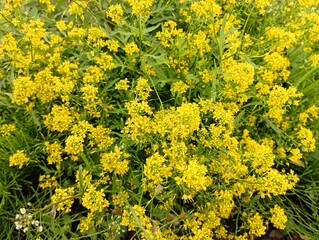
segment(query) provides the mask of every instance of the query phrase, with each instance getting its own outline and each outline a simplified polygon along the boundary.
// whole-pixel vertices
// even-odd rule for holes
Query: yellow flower
[[[212,183],[212,179],[206,175],[208,171],[206,166],[202,164],[198,163],[198,161],[196,160],[191,160],[187,166],[185,166],[185,168],[183,172],[181,172],[182,177],[175,177],[176,184],[179,185],[184,184],[190,189],[192,193],[196,193],[198,191],[202,190],[206,190],[208,186]]]
[[[3,136],[8,136],[13,132],[17,129],[16,128],[14,124],[4,124],[0,125],[0,134],[5,135]]]
[[[317,67],[319,63],[319,54],[312,54],[309,58],[310,63],[311,61],[311,66],[313,67]]]
[[[54,187],[58,187],[59,185],[57,181],[55,176],[52,176],[51,178],[50,174],[45,174],[47,175],[40,175],[39,180],[39,187],[43,189],[48,188]]]
[[[137,46],[134,42],[133,42],[126,44],[124,48],[124,52],[125,50],[126,54],[131,55],[135,54],[133,53],[138,53],[139,51],[139,50]]]
[[[18,151],[11,156],[10,156],[9,160],[9,164],[10,168],[12,166],[18,166],[20,168],[24,167],[22,166],[26,164],[30,161],[30,160],[24,152],[23,150],[18,150]]]
[[[209,53],[211,49],[210,44],[210,40],[207,36],[205,32],[201,31],[197,32],[199,33],[193,34],[189,34],[188,37],[189,44],[192,50],[193,50],[191,54],[195,54],[194,55],[199,52],[200,56],[203,56],[204,53]]]
[[[94,222],[93,217],[94,213],[90,212],[89,212],[86,217],[82,217],[80,221],[80,232],[84,232],[90,229],[94,226]]]
[[[129,89],[129,82],[127,78],[121,80],[115,84],[115,89],[118,90],[125,90],[125,91]]]
[[[105,194],[103,190],[104,189],[98,190],[96,190],[96,189],[91,183],[88,188],[86,190],[82,198],[82,203],[85,208],[89,209],[92,213],[97,212],[102,212],[104,208],[108,207],[109,206],[109,202],[105,199]]]
[[[112,197],[112,201],[115,206],[119,207],[123,207],[125,204],[125,197],[126,199],[130,196],[129,195],[127,192],[123,191],[117,194],[113,194]]]
[[[129,231],[133,231],[137,229],[138,227],[143,226],[149,229],[151,228],[151,219],[145,215],[145,208],[142,208],[144,207],[137,205],[135,205],[131,208],[133,209],[125,209],[123,213],[122,218],[121,225],[126,226],[127,226]]]
[[[171,167],[165,165],[166,159],[159,154],[160,153],[156,153],[150,157],[146,158],[146,162],[144,165],[144,169],[143,171],[148,180],[152,182],[152,184],[156,185],[161,183],[162,182],[164,178],[168,178],[172,175],[171,171]]]
[[[175,82],[172,84],[171,91],[172,92],[179,94],[182,94],[186,92],[189,88],[189,86],[185,83],[182,81],[179,81]]]
[[[112,69],[115,67],[115,64],[114,64],[112,56],[106,53],[101,53],[101,55],[95,58],[96,63],[98,63],[101,69],[105,70],[104,71]]]
[[[111,130],[100,125],[90,129],[89,132],[90,146],[98,145],[97,146],[98,148],[102,150],[102,149],[106,149],[113,144],[114,140],[114,138],[110,137]]]
[[[153,4],[153,0],[126,0],[132,8],[133,15],[134,14],[138,16],[142,15],[146,15],[150,13],[150,9]]]
[[[120,21],[124,13],[123,6],[122,8],[121,4],[112,4],[114,5],[110,5],[106,13],[106,16],[111,18],[114,23],[118,24]]]
[[[284,57],[279,53],[277,52],[273,52],[275,53],[267,53],[264,59],[269,67],[273,70],[277,71],[281,71],[287,69],[290,65],[290,64],[289,60],[285,57]]]
[[[197,19],[202,19],[206,21],[213,20],[215,16],[218,16],[222,14],[222,8],[217,4],[215,0],[201,0],[191,4],[191,8],[190,6],[191,11],[195,13]]]
[[[186,103],[176,108],[176,109],[172,107],[171,109],[159,111],[154,115],[153,131],[163,136],[167,135],[167,138],[172,141],[173,141],[179,138],[186,138],[190,136],[194,131],[199,130],[199,126],[201,121],[200,114],[199,106],[194,103]]]
[[[84,11],[86,8],[88,4],[87,1],[81,1],[75,0],[74,2],[73,0],[69,6],[69,10],[68,10],[70,15],[75,15],[80,16],[81,19],[84,20]]]
[[[83,81],[85,84],[92,83],[97,83],[101,81],[104,77],[104,74],[102,69],[97,66],[89,66],[86,70],[86,71],[83,76]]]
[[[127,159],[129,156],[129,154],[122,152],[118,146],[115,146],[114,151],[108,152],[101,155],[101,160],[100,160],[103,167],[104,171],[113,172],[113,170],[116,174],[123,175],[129,170],[129,162]]]
[[[59,31],[65,31],[69,28],[68,27],[65,23],[65,21],[61,20],[57,21],[56,22],[56,26]]]
[[[299,126],[299,129],[297,137],[301,142],[301,146],[305,147],[304,148],[304,151],[308,152],[312,152],[315,151],[315,145],[316,141],[313,135],[312,131],[302,126]]]
[[[78,160],[78,156],[76,156],[84,151],[84,138],[83,136],[73,135],[69,135],[65,141],[65,146],[64,151],[70,155],[72,159],[72,160],[76,161]]]
[[[35,94],[37,90],[37,86],[35,82],[30,79],[32,78],[28,77],[19,77],[15,79],[13,83],[13,92],[14,102],[19,105],[21,105],[27,103],[31,97]]]
[[[119,42],[117,40],[111,39],[109,40],[107,40],[105,41],[106,45],[110,51],[116,53],[118,50],[119,46]]]
[[[55,142],[51,144],[49,142],[45,142],[44,144],[48,151],[49,155],[47,159],[48,164],[56,164],[58,167],[61,164],[62,160],[62,151],[63,149],[61,145],[57,142]]]
[[[255,213],[253,216],[248,219],[249,229],[251,234],[257,237],[259,237],[265,234],[266,232],[266,228],[263,223],[263,220],[260,214],[259,213]]]
[[[137,83],[135,88],[136,92],[138,98],[140,98],[145,101],[149,96],[149,94],[151,90],[151,88],[149,84],[147,79],[140,77],[137,81]]]
[[[319,4],[319,1],[317,0],[298,0],[298,1],[301,6],[312,7],[310,6],[315,6]]]
[[[142,139],[147,137],[147,134],[152,132],[151,119],[150,117],[146,116],[142,116],[137,114],[133,114],[133,116],[127,119],[125,123],[124,132],[131,135],[129,135],[132,140],[134,140],[142,138]]]
[[[70,212],[73,203],[75,190],[74,187],[70,187],[65,189],[59,188],[55,189],[55,192],[51,198],[51,202],[56,205],[56,210],[59,211],[63,211],[66,213]]]
[[[284,229],[286,224],[288,220],[287,216],[285,214],[285,210],[277,205],[275,205],[274,208],[271,209],[270,212],[272,214],[270,220],[274,225],[276,228],[280,229]]]
[[[57,105],[53,105],[52,109],[50,114],[46,115],[45,118],[44,123],[49,130],[52,131],[57,131],[62,132],[68,130],[75,118],[73,115],[72,111],[68,108],[62,105],[62,106]]]
[[[104,47],[106,44],[103,38],[106,38],[107,35],[105,31],[99,28],[95,27],[90,27],[88,30],[88,35],[87,37],[88,43],[93,44],[93,47]]]
[[[291,149],[290,151],[291,155],[289,156],[289,160],[293,163],[300,166],[304,166],[304,164],[302,160],[303,155],[302,154],[298,148],[294,149]]]

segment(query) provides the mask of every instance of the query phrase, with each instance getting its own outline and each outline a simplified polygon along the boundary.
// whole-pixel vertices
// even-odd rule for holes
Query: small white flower
[[[38,232],[42,232],[43,230],[43,226],[40,225],[38,228]]]
[[[32,214],[28,214],[27,217],[28,219],[32,219]]]
[[[16,220],[15,224],[15,228],[18,230],[22,228],[22,225],[18,222]]]
[[[24,208],[20,208],[20,212],[23,216],[26,212],[26,209]]]
[[[24,234],[25,233],[28,231],[28,227],[25,227],[23,230]]]
[[[20,214],[16,214],[16,218],[15,216],[16,219],[20,219],[21,215],[20,217]]]

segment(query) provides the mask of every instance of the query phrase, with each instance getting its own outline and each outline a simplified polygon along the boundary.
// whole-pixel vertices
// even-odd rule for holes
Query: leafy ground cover
[[[319,0],[139,0],[56,0],[1,0],[0,5],[0,232],[0,239],[239,239],[285,238],[318,239],[319,165],[318,136]]]

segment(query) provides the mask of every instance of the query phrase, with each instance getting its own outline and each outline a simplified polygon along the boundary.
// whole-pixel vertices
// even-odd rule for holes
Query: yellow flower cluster
[[[157,32],[156,35],[156,37],[160,40],[162,45],[166,47],[170,47],[174,43],[175,45],[175,40],[178,36],[179,37],[181,38],[185,36],[185,34],[182,29],[176,29],[177,23],[171,20],[169,20],[163,24],[163,29],[161,32]]]
[[[70,212],[74,199],[75,188],[74,187],[70,187],[68,188],[56,188],[54,193],[51,198],[52,204],[53,202],[56,206],[56,210],[58,211],[62,211],[66,213]]]
[[[40,175],[39,180],[39,187],[43,189],[47,188],[58,187],[59,185],[57,180],[55,176],[50,177],[52,176],[50,174],[46,174],[44,175]]]
[[[190,6],[191,11],[195,13],[197,19],[202,19],[205,21],[213,21],[214,17],[222,14],[222,7],[217,4],[215,0],[199,0],[201,1],[197,1],[191,4],[191,8]]]
[[[125,91],[129,89],[130,85],[129,87],[129,82],[127,78],[126,78],[124,79],[123,79],[116,83],[115,88],[115,89],[120,90],[125,90]]]
[[[88,1],[81,1],[75,0],[70,3],[68,11],[70,15],[75,15],[79,16],[83,21],[84,19],[84,11],[86,8],[88,3],[86,2]]]
[[[119,4],[114,4],[110,6],[109,7],[106,13],[106,16],[112,19],[113,22],[117,24],[119,23],[122,17],[124,12],[123,7]]]
[[[206,190],[208,186],[212,183],[212,179],[210,177],[206,176],[208,171],[207,167],[205,165],[201,164],[195,159],[194,160],[190,160],[189,163],[182,172],[182,176],[180,177],[175,177],[176,184],[178,185],[185,184],[190,190],[192,195],[198,191],[202,190]]]
[[[7,136],[12,135],[10,134],[16,130],[16,126],[13,124],[1,124],[0,127],[0,134],[5,135],[3,136]]]
[[[47,128],[51,131],[57,131],[62,132],[68,130],[73,122],[74,122],[75,118],[74,114],[71,109],[63,105],[62,106],[56,105],[55,104],[52,108],[51,112],[47,115],[45,116],[44,123]]]
[[[243,239],[264,234],[269,220],[276,228],[284,229],[288,219],[283,208],[269,202],[295,187],[299,179],[297,174],[290,170],[292,164],[305,167],[307,153],[316,150],[316,138],[312,122],[319,119],[319,108],[312,103],[307,84],[315,80],[319,59],[316,49],[319,42],[319,14],[313,9],[318,0],[279,1],[267,0],[204,0],[156,1],[150,0],[100,1],[60,1],[63,8],[52,1],[3,0],[0,4],[0,20],[6,32],[0,36],[0,74],[4,81],[0,88],[1,106],[0,145],[9,141],[20,146],[25,143],[22,135],[25,118],[33,132],[26,139],[37,137],[27,150],[16,151],[15,144],[4,147],[14,153],[9,158],[8,165],[21,168],[31,162],[31,156],[39,156],[44,172],[39,178],[39,188],[55,191],[51,200],[57,211],[70,212],[75,198],[88,212],[80,219],[79,232],[98,230],[116,216],[122,229],[136,232],[136,237],[143,239]],[[236,214],[241,220],[236,231],[229,228],[228,223]],[[33,3],[35,7],[32,14],[26,11]],[[265,204],[259,209],[259,197]],[[113,210],[106,209],[111,203],[115,206]],[[41,14],[41,18],[35,16],[37,11]],[[61,16],[60,9],[67,9]],[[268,21],[254,21],[260,18]]]
[[[266,226],[264,226],[264,222],[261,215],[258,212],[256,213],[248,219],[249,229],[250,227],[250,233],[254,236],[259,237],[265,234],[266,232]]]
[[[71,134],[65,139],[65,145],[64,152],[66,152],[70,156],[72,160],[77,161],[78,159],[78,155],[84,152],[84,142],[87,132],[91,129],[91,125],[86,121],[80,121],[79,123],[73,126],[71,130]]]
[[[47,160],[48,164],[56,164],[57,168],[59,168],[61,163],[63,159],[62,160],[62,155],[63,147],[57,142],[55,142],[51,144],[49,142],[45,142],[44,144],[49,154]]]
[[[297,98],[302,96],[302,93],[298,93],[297,89],[293,87],[290,87],[287,89],[277,85],[270,90],[268,99],[267,104],[269,106],[269,110],[267,114],[265,115],[273,119],[278,123],[281,123],[283,119],[283,116],[286,112],[285,107],[288,105],[292,104],[292,101],[293,98]],[[296,104],[296,102],[293,102],[293,104],[297,105]]]
[[[25,165],[30,161],[29,157],[25,154],[23,150],[18,150],[17,152],[10,156],[9,161],[9,166],[19,166],[17,167],[21,168]]]
[[[145,227],[149,229],[151,229],[152,225],[151,224],[151,219],[146,216],[145,213],[145,208],[142,207],[138,205],[134,205],[131,209],[125,209],[123,212],[121,224],[124,226],[127,226],[129,230],[135,230],[139,227]]]
[[[131,55],[135,54],[133,53],[138,53],[139,51],[139,49],[137,45],[135,44],[137,43],[132,42],[131,43],[127,43],[124,48],[124,52],[125,50],[126,54]]]
[[[105,194],[103,190],[104,189],[97,190],[93,185],[89,185],[84,194],[82,198],[82,202],[83,206],[90,210],[91,213],[98,212],[102,212],[104,208],[108,207],[109,206],[109,202],[105,199]]]
[[[144,164],[144,168],[143,172],[148,180],[149,182],[150,180],[153,185],[153,186],[162,183],[163,180],[166,179],[172,175],[171,170],[172,170],[170,166],[164,164],[168,161],[162,156],[158,154],[160,153],[156,153],[150,157],[146,159],[146,163]]]
[[[151,8],[153,4],[153,0],[126,0],[129,5],[130,5],[132,9],[132,13],[135,15],[139,16],[146,15],[150,14],[150,8]]]
[[[100,160],[103,167],[103,170],[109,172],[113,172],[113,170],[116,174],[123,175],[129,170],[129,161],[128,159],[130,155],[121,151],[121,149],[117,146],[115,146],[114,151],[108,152],[101,155],[101,160]]]
[[[222,65],[224,77],[223,77],[226,82],[226,87],[224,91],[224,96],[231,99],[237,99],[241,102],[247,102],[248,97],[245,93],[249,87],[253,84],[254,80],[254,68],[249,63],[243,62],[239,62],[231,58],[223,60]]]
[[[14,87],[13,91],[14,101],[16,104],[20,105],[24,104],[28,102],[30,97],[31,97],[35,94],[37,90],[35,82],[30,79],[30,77],[19,77],[14,80]]]
[[[285,210],[277,205],[276,205],[270,210],[271,216],[270,221],[273,223],[276,228],[280,229],[284,229],[288,220],[288,219],[285,213]]]

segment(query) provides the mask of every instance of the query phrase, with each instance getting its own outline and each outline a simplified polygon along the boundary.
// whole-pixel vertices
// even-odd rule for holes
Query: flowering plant
[[[0,110],[0,132],[1,164],[7,166],[31,184],[25,192],[39,209],[34,211],[42,216],[41,231],[30,233],[28,237],[69,236],[114,239],[138,237],[144,239],[247,239],[264,235],[270,225],[283,230],[288,220],[283,207],[278,205],[278,199],[294,189],[300,178],[295,171],[308,166],[306,155],[317,148],[313,130],[318,122],[318,108],[314,94],[319,82],[315,80],[319,64],[319,14],[316,1],[232,0],[181,0],[177,1],[129,0],[90,1],[7,0],[0,3],[0,57],[1,61]],[[52,219],[57,225],[62,221],[68,228],[50,231],[46,229]],[[27,223],[23,223],[23,232],[28,232]]]

